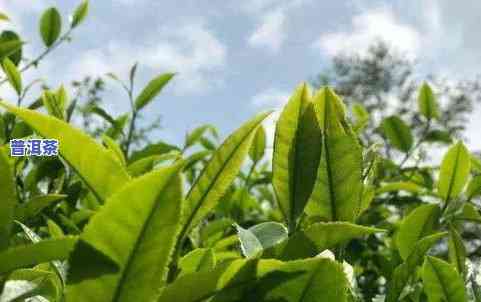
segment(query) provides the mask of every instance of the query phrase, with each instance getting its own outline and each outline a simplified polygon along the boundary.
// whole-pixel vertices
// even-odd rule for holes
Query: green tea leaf
[[[169,81],[174,77],[175,73],[167,73],[159,76],[150,81],[140,94],[135,101],[135,106],[136,110],[140,110],[152,101],[160,92]]]
[[[217,130],[211,125],[203,125],[196,128],[189,133],[186,137],[184,145],[184,149],[186,149],[194,145],[201,140],[201,139],[207,131],[209,131],[215,135],[217,135]]]
[[[245,260],[241,259],[223,263],[219,265],[212,271],[203,271],[182,276],[164,288],[161,292],[158,302],[170,302],[174,301],[191,302],[198,302],[205,301],[214,296],[225,292],[232,295],[230,301],[236,301],[234,295],[242,295],[242,291],[249,285],[254,283],[264,275],[280,267],[282,262],[275,260],[260,260],[256,259],[250,260]]]
[[[61,32],[62,22],[61,17],[59,11],[55,7],[51,7],[44,12],[41,18],[40,23],[40,33],[44,43],[48,47],[52,46],[56,42],[59,37]]]
[[[424,258],[429,249],[441,239],[449,233],[445,232],[443,233],[438,233],[424,237],[416,243],[411,253],[405,261],[395,269],[389,282],[387,291],[386,302],[398,302],[399,298],[407,284],[414,274],[417,267],[422,264]]]
[[[64,120],[65,118],[65,104],[62,103],[59,98],[57,98],[56,94],[50,91],[46,90],[42,95],[42,101],[49,114],[59,119]]]
[[[84,21],[84,20],[88,14],[89,8],[89,1],[87,0],[83,0],[75,10],[72,16],[71,24],[71,28],[74,28]]]
[[[2,66],[8,80],[11,85],[15,90],[16,92],[19,97],[22,93],[22,81],[21,76],[17,68],[13,62],[7,57],[3,60],[3,62]]]
[[[456,268],[456,269],[461,276],[465,276],[466,272],[466,249],[464,245],[463,240],[461,236],[453,226],[449,226],[449,239],[448,243],[449,257],[450,261]]]
[[[279,223],[273,222],[265,222],[256,225],[246,230],[241,227],[237,225],[236,226],[241,244],[241,248],[243,253],[247,258],[251,258],[256,256],[264,250],[268,249],[280,243],[288,238],[288,232],[285,226]]]
[[[360,211],[362,192],[362,151],[357,139],[349,127],[345,118],[344,103],[332,90],[326,88],[320,90],[314,98],[318,119],[323,130],[320,161],[318,169],[316,182],[306,211],[309,215],[318,216],[323,220],[334,221],[353,221]]]
[[[103,134],[102,139],[104,143],[108,148],[108,149],[112,151],[114,155],[119,161],[123,166],[126,166],[126,160],[123,152],[121,148],[117,142],[108,136]]]
[[[212,302],[229,301],[270,301],[303,302],[326,301],[347,302],[347,281],[340,265],[328,259],[314,258],[284,263],[274,260],[237,260],[219,265],[212,271],[206,272],[200,272],[184,276],[165,287],[157,301],[161,302],[180,301],[184,302],[205,301],[212,297]]]
[[[266,147],[266,134],[264,128],[265,127],[260,126],[258,129],[251,147],[249,151],[249,156],[254,163],[256,163],[260,161],[264,156]]]
[[[191,227],[197,225],[217,204],[219,200],[228,188],[240,170],[243,162],[247,155],[253,139],[258,128],[261,123],[270,113],[265,113],[259,115],[247,122],[227,138],[214,154],[191,188],[186,197],[187,208],[185,212],[184,226],[180,236],[182,237],[189,231]]]
[[[410,182],[405,181],[401,182],[395,182],[383,184],[380,188],[376,190],[376,194],[381,194],[389,192],[404,191],[416,194],[422,193],[424,190],[424,188],[417,184],[413,182]]]
[[[463,280],[456,270],[454,266],[444,261],[434,257],[427,256],[423,266],[422,277],[425,291],[428,297],[430,302],[465,302],[467,301],[465,289]]]
[[[12,39],[6,40],[5,38],[0,40],[0,59],[2,60],[6,57],[8,57],[14,54],[21,49],[24,42],[21,41],[17,39]]]
[[[67,236],[60,239],[47,239],[33,244],[17,246],[6,250],[0,253],[0,274],[6,273],[17,269],[31,266],[55,260],[63,260],[68,258],[77,240],[77,237],[71,236]]]
[[[307,84],[301,84],[296,90],[283,110],[277,122],[274,143],[273,164],[272,168],[273,174],[273,178],[272,182],[275,190],[279,206],[286,220],[290,230],[295,228],[297,218],[301,215],[311,194],[315,183],[321,148],[321,132],[313,104],[311,101],[311,94]]]
[[[412,252],[417,242],[422,239],[422,238],[431,234],[436,230],[442,210],[437,205],[431,204],[426,204],[420,206],[415,209],[403,220],[397,235],[397,246],[401,256],[405,261]]]
[[[196,249],[190,252],[184,256],[179,260],[180,276],[197,272],[208,271],[213,270],[216,264],[216,260],[215,255],[212,249],[206,249],[202,248],[200,249]]]
[[[81,131],[56,118],[50,117],[34,111],[15,107],[0,101],[0,105],[26,122],[39,134],[44,137],[51,139],[57,139],[59,142],[59,151],[62,156],[89,187],[99,200],[105,201],[113,192],[119,189],[131,179],[125,168],[100,145],[87,135]]]
[[[339,245],[347,243],[353,239],[380,232],[384,232],[385,230],[353,224],[346,222],[320,222],[312,225],[305,230],[299,231],[293,234],[287,241],[281,252],[281,259],[285,260],[289,260],[312,257],[327,249],[333,248]]]
[[[470,153],[462,142],[459,142],[452,146],[445,155],[441,164],[438,185],[438,192],[445,202],[449,202],[451,199],[455,199],[463,190],[468,180],[471,165],[470,158]]]
[[[256,288],[248,295],[249,299],[243,301],[255,301],[259,299],[263,301],[309,302],[327,301],[346,302],[348,301],[347,295],[349,286],[348,281],[343,271],[342,265],[331,260],[318,258],[288,262],[279,269],[267,275],[261,280]],[[281,275],[291,275],[299,274],[299,276],[294,278],[289,278],[283,282]]]
[[[466,189],[466,195],[468,199],[469,200],[473,199],[473,198],[481,195],[481,175],[477,175],[473,177],[469,183]]]
[[[18,205],[15,212],[15,219],[20,221],[24,221],[28,219],[36,217],[42,210],[61,200],[66,198],[68,195],[56,194],[50,194],[44,195],[36,196],[30,199],[26,202]]]
[[[0,194],[1,198],[0,207],[0,252],[4,250],[8,247],[12,228],[15,210],[17,203],[17,199],[14,178],[13,169],[6,154],[0,150]]]
[[[170,260],[178,233],[181,216],[182,196],[182,185],[180,175],[182,164],[177,164],[172,166],[160,169],[133,180],[112,196],[98,213],[92,217],[81,236],[80,243],[72,254],[70,263],[69,284],[67,293],[68,301],[151,301],[161,287],[165,284]],[[114,260],[120,267],[120,272],[101,274],[105,271],[109,271],[110,263],[102,262],[94,265],[86,255],[90,253],[93,249]]]
[[[475,205],[469,203],[465,203],[463,207],[462,211],[456,218],[458,219],[465,220],[470,222],[481,223],[481,215]]]
[[[402,119],[397,116],[391,116],[384,119],[381,124],[381,128],[384,134],[387,138],[390,144],[395,148],[405,153],[409,152],[413,145],[413,137],[410,129],[405,123]]]
[[[0,21],[7,21],[11,20],[9,18],[5,13],[1,12],[0,13]]]
[[[438,105],[435,97],[431,88],[427,83],[423,83],[419,91],[418,101],[419,111],[421,114],[429,120],[434,119],[438,119],[439,117]]]

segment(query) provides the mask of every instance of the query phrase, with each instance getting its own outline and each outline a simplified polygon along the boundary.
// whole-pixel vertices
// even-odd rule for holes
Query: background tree
[[[430,125],[431,131],[427,138],[439,138],[441,131],[445,131],[452,137],[462,137],[468,121],[469,116],[475,103],[479,103],[481,99],[481,86],[479,78],[461,80],[442,78],[428,74],[420,76],[416,71],[417,62],[398,50],[390,46],[385,42],[379,40],[373,42],[366,53],[343,53],[334,57],[329,67],[324,70],[312,81],[314,86],[319,87],[326,85],[334,87],[339,94],[343,96],[348,106],[359,103],[370,113],[371,119],[363,136],[370,144],[378,137],[384,138],[379,128],[380,122],[385,118],[393,114],[397,114],[418,134],[424,131],[417,105],[418,90],[423,80],[427,80],[431,84],[440,104],[438,121]],[[390,146],[386,145],[386,152],[390,153]]]

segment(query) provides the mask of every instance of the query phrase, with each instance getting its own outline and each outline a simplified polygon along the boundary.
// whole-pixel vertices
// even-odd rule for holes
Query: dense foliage
[[[144,144],[137,126],[138,118],[157,98],[162,90],[175,76],[169,72],[155,77],[136,95],[134,91],[135,64],[126,83],[110,74],[127,92],[131,111],[114,118],[94,101],[84,107],[63,88],[44,90],[26,106],[32,84],[22,85],[22,72],[38,64],[42,58],[69,38],[87,15],[89,2],[83,1],[75,11],[68,30],[62,34],[62,18],[55,8],[50,8],[41,16],[40,31],[46,50],[32,61],[22,61],[22,43],[16,33],[1,34],[0,55],[6,82],[18,93],[17,103],[0,100],[0,301],[175,301],[180,302],[203,301],[411,301],[481,301],[480,243],[479,238],[481,183],[481,161],[459,141],[454,141],[442,120],[445,110],[428,84],[423,82],[417,93],[417,112],[423,131],[413,131],[413,126],[400,115],[389,115],[381,120],[371,119],[368,110],[359,103],[347,107],[333,88],[323,87],[314,91],[305,82],[297,87],[277,120],[272,156],[268,151],[263,123],[271,113],[261,113],[247,121],[221,143],[216,128],[205,124],[188,134],[182,147],[159,141]],[[10,157],[9,140],[36,137],[56,139],[60,142],[60,157]],[[418,151],[425,146],[448,148],[439,165],[423,161]],[[106,124],[94,129],[80,129],[74,122],[77,115],[89,118],[90,114],[103,118]],[[382,137],[379,141],[370,137],[365,129],[371,123]],[[392,151],[390,157],[383,151],[386,143]]]

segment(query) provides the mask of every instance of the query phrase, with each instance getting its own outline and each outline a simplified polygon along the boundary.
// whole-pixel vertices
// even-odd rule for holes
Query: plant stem
[[[136,110],[133,98],[133,87],[131,86],[129,90],[128,88],[128,93],[129,99],[131,106],[132,116],[130,122],[129,129],[126,142],[125,145],[125,149],[124,151],[127,158],[128,158],[131,144],[132,143],[133,135],[135,130],[135,126],[137,117],[137,110]]]
[[[431,120],[429,119],[426,124],[426,126],[423,131],[421,137],[412,149],[407,153],[401,162],[399,166],[400,170],[404,165],[410,158],[414,153],[422,144],[425,140],[430,129],[431,125]]]
[[[67,41],[73,29],[71,28],[61,36],[54,44],[47,48],[36,58],[32,60],[20,69],[19,72],[22,73],[35,66],[39,64],[42,59],[55,49],[59,47],[63,42]],[[0,79],[0,86],[7,82],[9,80],[6,78],[2,78],[4,79]]]

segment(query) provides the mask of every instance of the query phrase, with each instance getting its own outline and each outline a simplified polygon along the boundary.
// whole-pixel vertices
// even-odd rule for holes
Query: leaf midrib
[[[133,262],[133,258],[134,258],[142,242],[147,230],[154,215],[157,210],[160,206],[159,199],[165,192],[169,187],[175,179],[176,175],[175,171],[169,178],[169,179],[165,184],[163,188],[157,195],[154,202],[154,206],[152,207],[144,224],[142,224],[141,230],[137,238],[131,251],[128,256],[126,265],[122,271],[120,279],[118,280],[114,295],[112,301],[119,301],[121,297],[120,295],[122,292],[123,286],[128,273]]]
[[[214,181],[212,181],[199,199],[199,202],[195,206],[192,212],[189,216],[180,233],[182,238],[190,227],[193,220],[198,211],[203,204],[206,197],[210,192],[215,183],[217,183],[219,176],[224,170],[227,164],[232,158],[238,149],[244,144],[246,140],[253,132],[259,125],[263,119],[255,124],[240,141],[235,147],[224,162],[223,162],[221,167],[218,171],[214,176]],[[194,185],[190,189],[187,195],[186,200],[190,200],[190,197],[194,189],[205,174],[207,169],[204,169],[198,177]],[[206,167],[208,167],[215,158],[215,153],[210,160]]]

